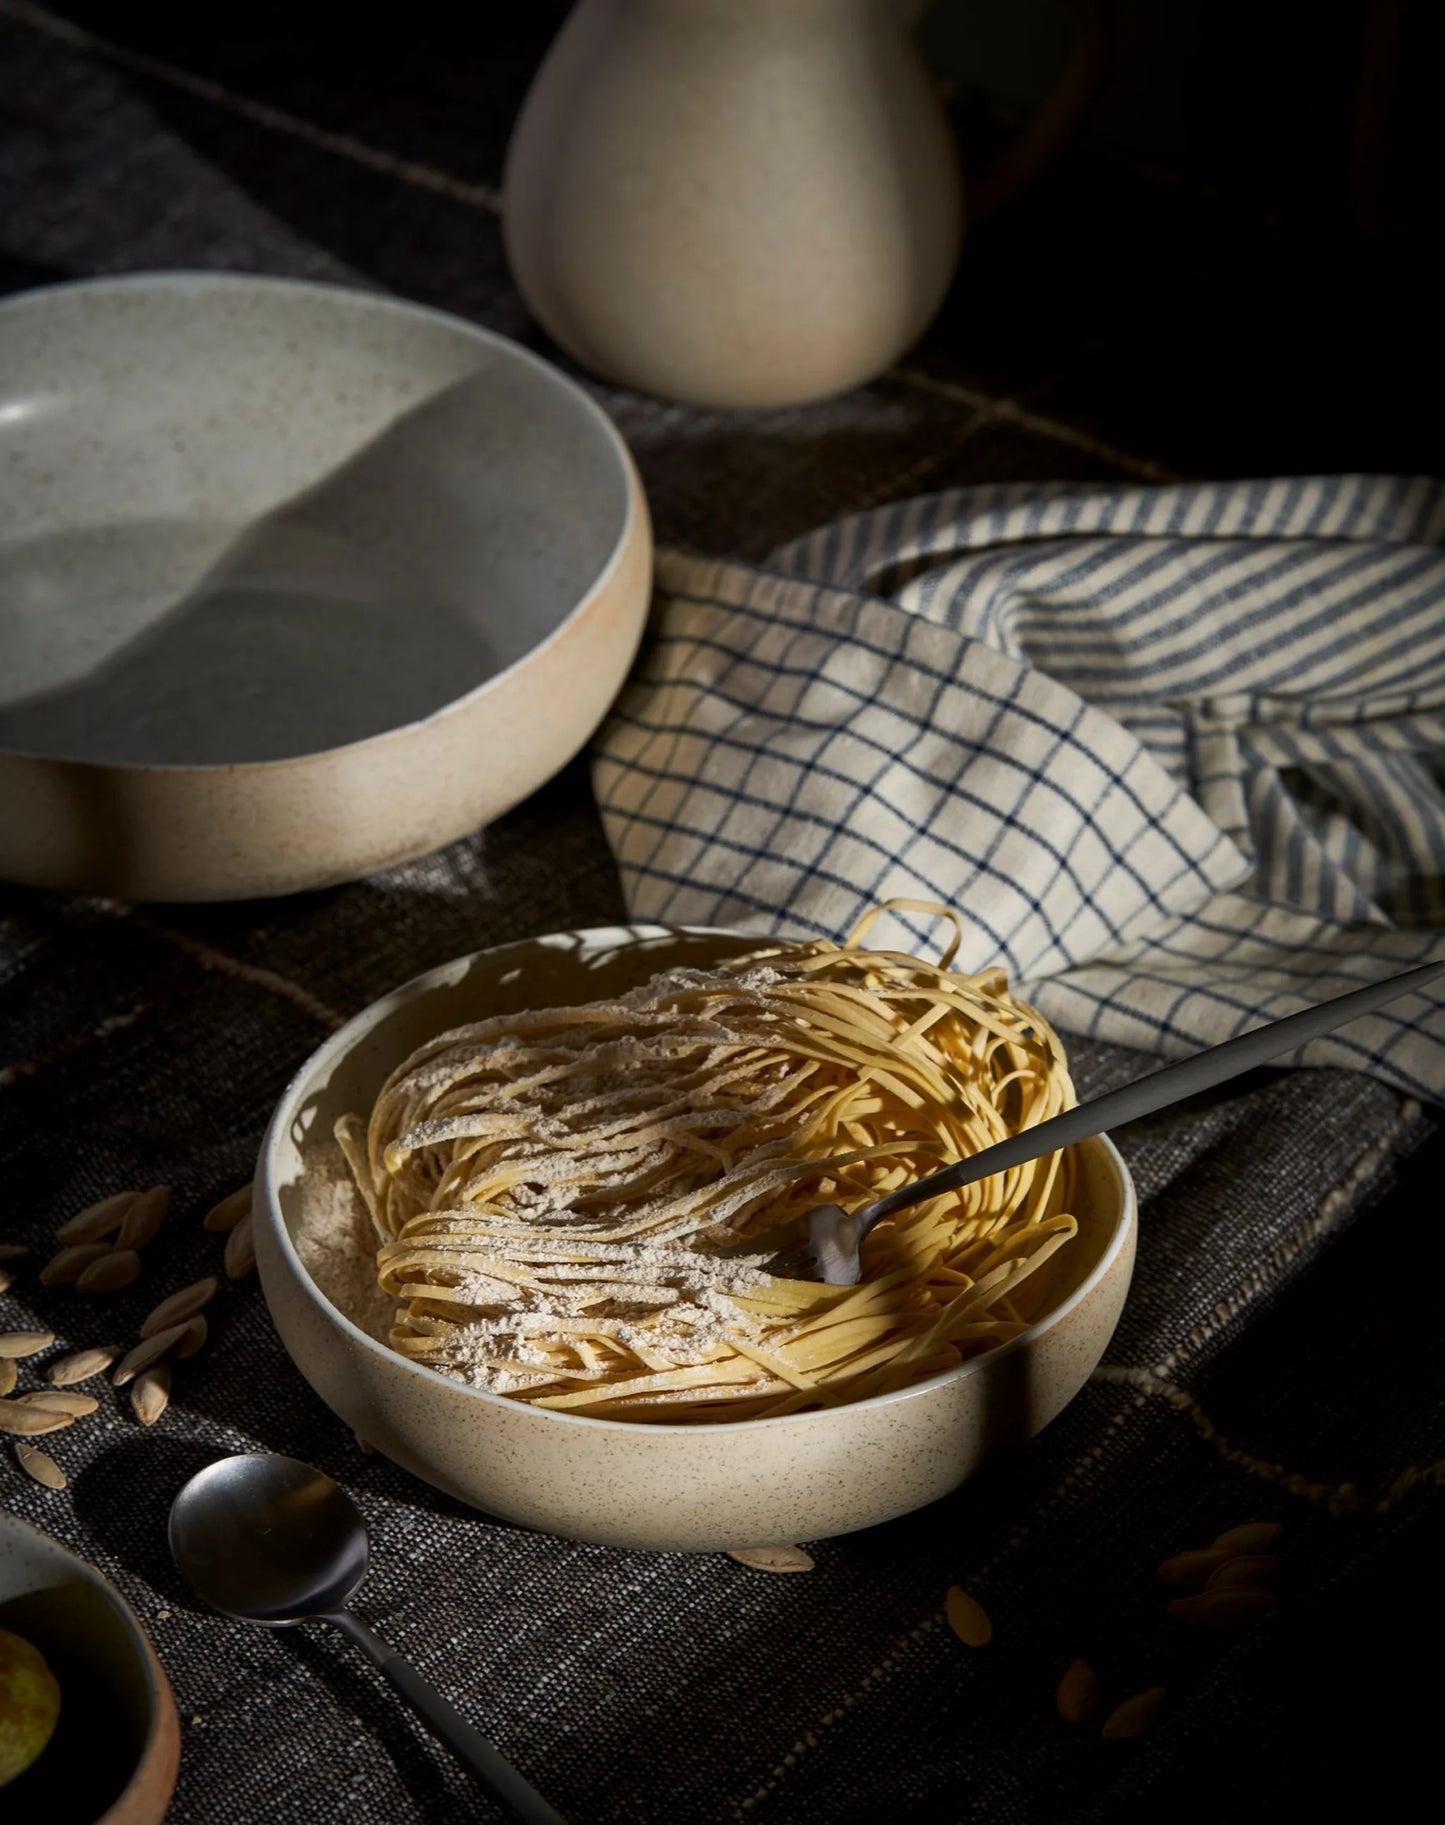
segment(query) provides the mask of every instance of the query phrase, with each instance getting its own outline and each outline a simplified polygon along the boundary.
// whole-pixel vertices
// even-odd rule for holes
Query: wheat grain
[[[1144,1736],[1157,1720],[1165,1701],[1166,1689],[1160,1685],[1140,1692],[1125,1700],[1111,1712],[1102,1727],[1102,1737],[1109,1740],[1137,1739]]]
[[[52,1457],[40,1448],[21,1441],[16,1444],[16,1456],[21,1467],[37,1482],[53,1490],[62,1490],[67,1487],[68,1480],[65,1473]]]
[[[206,1343],[208,1335],[208,1322],[203,1315],[199,1314],[185,1322],[181,1336],[174,1348],[173,1355],[177,1360],[185,1360],[195,1356]]]
[[[216,1277],[208,1276],[189,1285],[161,1300],[148,1315],[141,1328],[141,1337],[145,1338],[191,1318],[205,1307],[217,1291],[219,1283]]]
[[[742,1564],[758,1570],[774,1573],[799,1573],[814,1570],[814,1559],[799,1546],[781,1546],[729,1550],[728,1556]]]
[[[62,1244],[75,1244],[92,1242],[112,1237],[119,1229],[129,1206],[139,1194],[132,1190],[114,1194],[88,1206],[62,1224],[55,1232],[55,1239]]]
[[[170,1368],[162,1362],[146,1370],[137,1379],[130,1396],[133,1409],[141,1424],[148,1427],[154,1425],[163,1414],[169,1402],[170,1386]]]
[[[65,1428],[74,1423],[74,1416],[50,1411],[27,1405],[17,1399],[0,1400],[0,1432],[33,1436]]]
[[[41,1284],[47,1287],[75,1283],[83,1272],[91,1263],[104,1257],[112,1252],[111,1243],[101,1241],[65,1246],[48,1260],[40,1275]]]
[[[80,1292],[99,1294],[122,1290],[134,1282],[140,1271],[140,1256],[133,1250],[113,1250],[84,1269],[75,1284]]]
[[[104,1372],[121,1353],[118,1345],[105,1345],[85,1349],[68,1355],[51,1365],[48,1378],[53,1386],[64,1387],[87,1380]]]
[[[1261,1552],[1275,1543],[1283,1532],[1283,1524],[1270,1522],[1257,1522],[1239,1525],[1222,1533],[1213,1542],[1213,1549],[1234,1554],[1253,1554]]]
[[[0,1358],[21,1359],[37,1354],[51,1346],[55,1340],[54,1335],[47,1331],[13,1331],[0,1334]]]
[[[185,1334],[186,1325],[177,1325],[142,1340],[121,1359],[112,1378],[113,1385],[119,1388],[134,1379],[166,1355]]]
[[[67,1413],[76,1418],[86,1416],[96,1411],[100,1403],[95,1397],[74,1391],[49,1388],[25,1393],[18,1398],[25,1405],[45,1411]]]
[[[1260,1586],[1207,1590],[1190,1596],[1171,1600],[1167,1606],[1171,1615],[1188,1626],[1208,1628],[1236,1627],[1261,1620],[1275,1613],[1279,1603],[1272,1592]]]
[[[947,1591],[945,1606],[947,1620],[954,1633],[969,1646],[979,1647],[988,1644],[992,1638],[991,1622],[981,1605],[957,1585]]]
[[[1097,1675],[1089,1664],[1082,1659],[1076,1659],[1063,1675],[1056,1692],[1056,1706],[1061,1719],[1071,1724],[1080,1724],[1087,1721],[1097,1710],[1102,1700],[1102,1687]]]
[[[141,1194],[134,1200],[126,1214],[117,1237],[117,1246],[122,1249],[138,1250],[148,1245],[159,1231],[168,1210],[171,1194],[168,1186],[156,1186]]]
[[[252,1217],[248,1214],[228,1233],[223,1261],[227,1277],[238,1280],[253,1271],[256,1263]]]
[[[1279,1564],[1278,1555],[1254,1554],[1230,1558],[1211,1575],[1205,1588],[1210,1590],[1253,1587],[1265,1584]]]
[[[1230,1556],[1228,1552],[1211,1548],[1181,1552],[1165,1559],[1156,1569],[1156,1579],[1161,1583],[1172,1585],[1203,1584],[1213,1572]]]
[[[209,1210],[203,1220],[203,1227],[214,1233],[222,1233],[232,1230],[251,1210],[253,1187],[249,1183],[222,1199]]]

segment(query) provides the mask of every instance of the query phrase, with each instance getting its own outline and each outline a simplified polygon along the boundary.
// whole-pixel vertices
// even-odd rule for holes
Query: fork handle
[[[1437,961],[1384,979],[1263,1026],[1156,1071],[1076,1107],[882,1197],[863,1211],[860,1237],[880,1221],[910,1207],[1138,1119],[1247,1072],[1445,974],[1445,961]]]

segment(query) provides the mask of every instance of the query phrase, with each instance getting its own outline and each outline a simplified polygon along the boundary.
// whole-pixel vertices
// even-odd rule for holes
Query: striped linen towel
[[[1001,964],[1060,1029],[1176,1056],[1445,951],[1445,482],[1348,476],[1145,488],[1071,485],[981,487],[926,497],[843,520],[780,550],[764,568],[663,552],[649,642],[594,751],[594,783],[634,917],[841,938],[881,898],[946,901],[965,916],[964,968]],[[1445,993],[1411,996],[1304,1050],[1295,1062],[1355,1067],[1430,1100],[1445,1101]],[[896,912],[868,940],[929,953],[938,936],[925,918]]]

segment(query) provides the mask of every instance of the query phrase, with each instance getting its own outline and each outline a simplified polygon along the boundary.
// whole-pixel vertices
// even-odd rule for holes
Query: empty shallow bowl
[[[625,677],[641,633],[650,577],[651,541],[644,498],[621,437],[584,392],[538,357],[461,320],[371,293],[259,277],[163,273],[54,287],[0,303],[0,877],[144,899],[218,899],[277,894],[345,879],[428,851],[497,816],[554,774],[588,739]]]
[[[462,1500],[508,1521],[582,1540],[657,1550],[716,1550],[819,1538],[865,1527],[914,1509],[955,1489],[988,1457],[1035,1434],[1077,1393],[1103,1353],[1122,1309],[1134,1258],[1137,1207],[1128,1171],[1107,1138],[1078,1148],[1080,1235],[1039,1270],[1038,1322],[1010,1342],[945,1374],[898,1392],[825,1411],[758,1420],[698,1425],[617,1422],[552,1411],[482,1391],[397,1355],[342,1312],[370,1277],[350,1271],[369,1243],[370,1223],[343,1169],[332,1128],[343,1112],[368,1110],[387,1075],[424,1040],[448,1028],[500,1012],[571,1003],[621,991],[680,961],[696,963],[758,947],[755,936],[634,927],[563,934],[485,951],[430,972],[374,1003],[322,1046],[299,1072],[278,1107],[262,1150],[255,1201],[257,1256],[264,1292],[283,1344],[320,1397],[355,1431],[408,1470]]]
[[[179,1759],[179,1730],[171,1689],[150,1645],[129,1607],[97,1570],[44,1533],[13,1516],[0,1513],[0,1627],[23,1636],[40,1649],[61,1686],[60,1718],[47,1747],[27,1771],[0,1789],[0,1815],[6,1819],[55,1821],[57,1825],[161,1825],[175,1785]]]

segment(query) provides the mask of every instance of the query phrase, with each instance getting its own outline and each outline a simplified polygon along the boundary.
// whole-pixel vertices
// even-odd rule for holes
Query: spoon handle
[[[1445,962],[1435,962],[1389,977],[1257,1028],[1156,1071],[1041,1123],[962,1161],[890,1193],[865,1209],[862,1232],[897,1212],[1153,1113],[1259,1066],[1444,975]]]
[[[395,1653],[365,1624],[348,1611],[333,1611],[316,1618],[334,1624],[359,1647],[440,1739],[472,1770],[484,1787],[519,1825],[567,1825],[566,1821],[498,1751],[466,1721],[450,1703],[402,1657]]]

